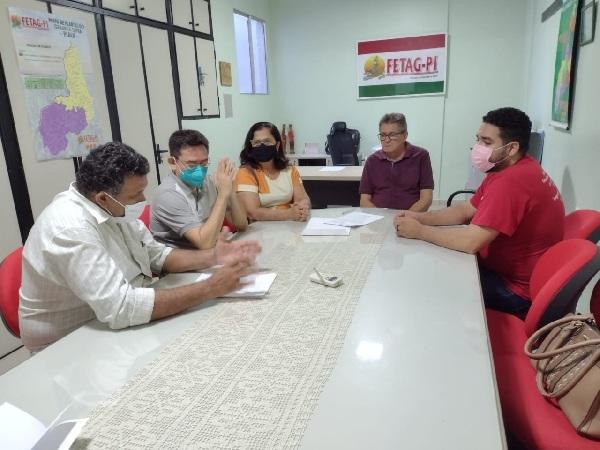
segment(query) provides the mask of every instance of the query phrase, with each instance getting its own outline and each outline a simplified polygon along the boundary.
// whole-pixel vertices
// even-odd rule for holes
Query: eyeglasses
[[[386,134],[379,133],[377,136],[380,141],[383,141],[394,140],[399,136],[404,134],[406,132],[402,131],[404,132],[398,132]]]
[[[175,160],[178,162],[182,163],[185,168],[188,169],[193,169],[197,167],[208,167],[210,163],[210,159],[207,159],[207,160],[201,163],[189,163],[179,160]]]
[[[277,143],[273,140],[252,140],[251,142],[250,140],[250,144],[254,149],[254,147],[258,147],[263,144],[266,145],[274,145]]]

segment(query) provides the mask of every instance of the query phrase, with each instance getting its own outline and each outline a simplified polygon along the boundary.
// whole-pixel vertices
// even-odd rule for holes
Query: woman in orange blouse
[[[236,191],[250,218],[254,220],[287,220],[306,221],[310,213],[310,200],[302,184],[300,176],[296,167],[291,166],[281,147],[281,135],[276,126],[268,122],[258,122],[251,127],[247,134],[243,149],[240,154],[241,167],[236,177]]]

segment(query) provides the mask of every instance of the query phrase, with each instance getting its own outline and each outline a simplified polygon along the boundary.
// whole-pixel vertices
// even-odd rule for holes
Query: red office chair
[[[230,231],[230,232],[234,233],[237,232],[237,229],[234,224],[233,224],[226,218],[224,218],[222,227],[228,227]]]
[[[0,264],[0,315],[7,329],[16,337],[20,337],[19,320],[18,316],[19,302],[19,290],[21,286],[22,272],[22,256],[23,246],[11,252]]]
[[[585,287],[600,269],[600,250],[594,243],[581,239],[571,239],[560,242],[549,249],[537,262],[530,281],[530,295],[534,300],[525,320],[525,332],[529,336],[536,330],[549,323],[575,311],[578,299]]]
[[[149,230],[150,228],[150,205],[147,204],[144,208],[143,213],[139,216],[139,220],[141,220]]]
[[[600,239],[600,212],[595,210],[577,210],[565,216],[564,239],[568,239],[577,238],[590,240],[592,242],[597,243]]]
[[[560,242],[548,250],[540,259],[534,269],[530,285],[532,305],[524,323],[515,316],[491,310],[486,311],[488,326],[504,420],[509,436],[517,440],[524,448],[545,450],[590,449],[600,450],[600,443],[578,435],[562,411],[542,397],[536,386],[536,372],[523,350],[527,337],[542,325],[572,312],[583,289],[600,269],[600,252],[597,246],[587,240],[573,239]]]

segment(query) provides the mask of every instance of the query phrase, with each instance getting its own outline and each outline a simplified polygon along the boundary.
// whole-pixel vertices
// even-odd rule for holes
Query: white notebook
[[[244,285],[239,289],[223,296],[223,297],[236,298],[242,297],[245,298],[263,298],[269,290],[277,275],[275,272],[259,272],[241,278],[240,280]],[[213,274],[202,273],[197,277],[196,281],[202,281],[208,279]]]
[[[241,288],[224,296],[227,297],[262,298],[267,293],[275,279],[277,274],[273,272],[262,271],[241,278],[242,283],[246,283]],[[176,273],[170,273],[163,277],[152,285],[153,288],[164,289],[176,288],[182,286],[206,280],[212,276],[212,275],[219,267],[210,268],[211,272],[197,273],[192,272]]]
[[[345,226],[333,225],[325,222],[331,219],[313,217],[309,221],[304,229],[301,234],[304,236],[346,236],[350,234],[350,228]]]

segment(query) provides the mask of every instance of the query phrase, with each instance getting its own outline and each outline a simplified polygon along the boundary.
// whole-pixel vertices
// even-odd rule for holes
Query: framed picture
[[[596,5],[595,0],[591,0],[585,4],[582,9],[581,25],[580,32],[580,46],[585,45],[593,41],[595,32],[596,10]]]
[[[219,61],[220,82],[222,86],[232,86],[231,65],[231,64],[227,62]]]
[[[556,52],[551,120],[551,124],[555,127],[568,130],[573,98],[572,93],[575,67],[572,62],[577,50],[578,37],[576,31],[578,20],[579,0],[565,0],[562,5]]]

